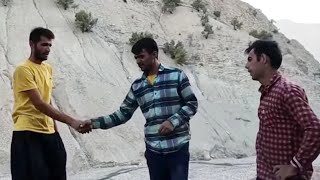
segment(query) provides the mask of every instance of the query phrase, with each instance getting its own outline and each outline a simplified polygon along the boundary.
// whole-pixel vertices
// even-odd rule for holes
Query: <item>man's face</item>
[[[249,52],[248,56],[247,61],[245,68],[247,69],[251,76],[253,80],[258,80],[263,77],[265,69],[265,60],[261,57],[259,61],[258,62],[258,58],[254,52],[254,49],[253,49]]]
[[[138,65],[143,72],[149,72],[147,71],[151,70],[152,66],[155,61],[155,52],[150,54],[151,53],[148,53],[144,48],[143,51],[137,55],[134,56]]]
[[[50,49],[52,45],[52,40],[45,37],[41,36],[40,41],[35,44],[31,42],[31,47],[33,51],[35,58],[39,60],[44,61],[48,59],[48,56],[50,52]]]

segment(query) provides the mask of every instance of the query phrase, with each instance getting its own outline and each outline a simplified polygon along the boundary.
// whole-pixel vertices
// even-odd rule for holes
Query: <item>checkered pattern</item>
[[[320,151],[320,122],[310,107],[304,90],[298,86],[288,81],[279,74],[276,74],[271,80],[270,85],[264,88],[262,87],[259,89],[261,93],[260,104],[258,111],[260,122],[256,143],[257,159],[257,173],[259,178],[266,180],[274,180],[276,179],[273,172],[273,166],[280,165],[291,164],[298,168],[301,172],[307,174],[310,178],[313,170],[312,167],[312,163],[316,158]]]
[[[154,152],[163,153],[169,153],[177,151],[186,143],[190,140],[189,119],[196,113],[198,105],[197,99],[192,90],[188,79],[184,72],[178,69],[165,67],[161,65],[159,68],[159,72],[153,86],[148,82],[145,74],[133,83],[129,91],[119,110],[110,115],[99,117],[92,120],[94,129],[95,128],[107,129],[124,123],[130,119],[139,106],[146,120],[145,129],[145,140],[147,148]],[[161,125],[165,120],[169,120],[174,127],[174,132],[166,136],[159,135],[158,131]]]

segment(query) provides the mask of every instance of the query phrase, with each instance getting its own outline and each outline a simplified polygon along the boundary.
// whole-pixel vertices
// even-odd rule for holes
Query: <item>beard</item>
[[[36,59],[43,61],[47,60],[48,58],[49,53],[47,52],[42,53],[38,51],[37,52],[36,50],[34,55]]]

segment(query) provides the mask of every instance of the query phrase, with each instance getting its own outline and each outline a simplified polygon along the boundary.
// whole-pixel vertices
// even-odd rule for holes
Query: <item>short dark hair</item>
[[[131,50],[132,53],[136,55],[142,52],[144,48],[149,54],[150,54],[154,52],[155,50],[158,54],[158,48],[157,44],[155,40],[151,38],[143,38],[139,40],[133,45],[133,46]]]
[[[249,47],[244,52],[248,54],[253,48],[254,50],[254,52],[257,56],[258,62],[260,59],[262,54],[263,54],[267,55],[270,59],[271,67],[278,70],[281,65],[282,61],[282,54],[277,42],[276,41],[264,40],[256,40],[256,41],[249,45]]]
[[[52,31],[48,29],[40,27],[38,27],[34,28],[31,32],[29,37],[29,41],[32,41],[34,43],[38,43],[40,41],[41,37],[42,36],[47,38],[50,39],[50,40],[55,38],[55,37]]]

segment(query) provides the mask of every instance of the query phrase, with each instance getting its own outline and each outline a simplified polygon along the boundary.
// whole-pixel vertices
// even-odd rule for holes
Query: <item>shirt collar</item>
[[[281,77],[281,73],[280,72],[276,72],[278,73],[274,74],[270,80],[270,83],[266,86],[265,87],[261,85],[259,89],[259,92],[263,93],[267,93],[270,89]]]
[[[158,70],[158,72],[161,72],[165,70],[166,68],[164,65],[160,64]],[[142,76],[142,79],[146,79],[147,77],[147,75],[145,71]]]

